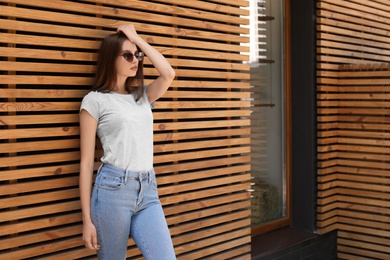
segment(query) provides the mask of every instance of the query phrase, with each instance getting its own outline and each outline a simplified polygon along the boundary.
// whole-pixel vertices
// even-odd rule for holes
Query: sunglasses
[[[144,57],[144,53],[137,50],[134,54],[130,52],[124,52],[124,53],[119,55],[119,56],[123,56],[123,57],[126,61],[130,63],[133,62],[134,58],[135,57],[138,61],[142,61]]]

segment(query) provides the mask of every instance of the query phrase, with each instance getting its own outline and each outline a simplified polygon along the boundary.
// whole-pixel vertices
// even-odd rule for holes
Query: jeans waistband
[[[141,181],[146,180],[150,183],[153,177],[155,177],[155,173],[153,168],[149,170],[145,171],[130,171],[123,169],[107,164],[103,164],[99,167],[98,171],[98,175],[101,170],[107,171],[113,176],[120,177],[124,178],[125,182],[126,183],[128,179],[139,180]]]

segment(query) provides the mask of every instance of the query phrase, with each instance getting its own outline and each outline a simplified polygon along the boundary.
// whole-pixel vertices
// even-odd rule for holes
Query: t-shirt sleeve
[[[85,110],[94,118],[98,121],[99,121],[100,113],[100,108],[96,92],[89,92],[83,99],[81,103],[80,109],[80,113],[83,109]]]

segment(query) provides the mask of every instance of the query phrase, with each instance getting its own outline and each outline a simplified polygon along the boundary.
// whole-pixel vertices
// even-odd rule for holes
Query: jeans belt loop
[[[128,173],[129,172],[125,171],[125,174],[124,183],[126,186],[128,178]]]

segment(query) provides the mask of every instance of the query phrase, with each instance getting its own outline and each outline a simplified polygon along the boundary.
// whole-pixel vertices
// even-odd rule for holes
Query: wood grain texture
[[[390,9],[390,3],[385,1],[368,2],[359,0],[339,1],[324,0],[317,3],[318,10],[317,27],[318,31],[317,38],[318,47],[317,52],[317,79],[318,179],[318,223],[318,232],[322,234],[334,230],[338,230],[338,259],[388,259],[390,254],[388,247],[390,236],[390,194],[388,177],[389,153],[389,105],[390,91],[387,85],[390,79],[389,60],[389,52],[390,42],[387,35],[390,29],[390,20],[387,14]]]
[[[249,47],[240,44],[249,42],[248,29],[240,25],[249,25],[248,11],[241,8],[249,5],[247,0],[184,1],[92,0],[83,1],[41,0],[0,0],[0,217],[0,259],[97,259],[95,253],[84,248],[81,234],[82,228],[78,186],[79,160],[79,105],[93,83],[100,40],[131,19],[140,35],[166,57],[176,71],[176,78],[167,92],[157,103],[154,111],[154,159],[160,197],[171,233],[178,259],[250,259],[250,171],[250,67],[247,63]],[[149,84],[159,74],[146,56],[144,63],[145,84]],[[141,253],[129,238],[127,258],[142,259]],[[94,170],[98,170],[103,150],[97,138]],[[366,100],[383,98],[381,94]]]

